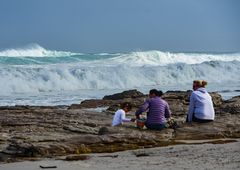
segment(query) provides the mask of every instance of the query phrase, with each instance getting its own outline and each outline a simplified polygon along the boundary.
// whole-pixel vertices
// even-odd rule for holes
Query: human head
[[[158,96],[158,97],[162,96],[163,92],[161,91],[159,91],[155,89],[151,89],[149,92],[149,96],[152,97]]]
[[[131,103],[127,102],[123,102],[122,104],[121,102],[121,109],[122,109],[126,112],[131,111],[132,107]]]
[[[193,90],[196,90],[201,87],[205,88],[207,84],[207,81],[203,80],[194,80],[193,83]]]

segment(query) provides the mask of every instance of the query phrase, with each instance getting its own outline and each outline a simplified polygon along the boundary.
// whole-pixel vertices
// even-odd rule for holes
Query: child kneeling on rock
[[[132,107],[130,103],[128,102],[124,102],[123,104],[122,102],[120,109],[118,109],[115,113],[114,117],[112,121],[112,126],[116,126],[124,124],[122,123],[124,122],[132,122],[130,121],[134,122],[136,120],[133,118],[126,118],[126,113],[130,111],[131,111]]]

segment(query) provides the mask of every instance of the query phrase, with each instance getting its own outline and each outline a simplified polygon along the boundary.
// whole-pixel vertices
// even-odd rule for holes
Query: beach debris
[[[43,169],[57,168],[57,166],[53,165],[40,165],[39,167]]]
[[[136,150],[138,151],[133,151],[133,154],[137,157],[149,156],[151,155],[144,150]]]
[[[135,154],[136,156],[137,157],[150,156],[149,154],[145,153],[138,153],[140,154]]]

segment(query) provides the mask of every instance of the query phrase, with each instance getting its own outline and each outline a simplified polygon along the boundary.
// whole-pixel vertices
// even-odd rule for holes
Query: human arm
[[[130,122],[131,120],[131,118],[126,118],[125,112],[122,112],[120,116],[123,123],[124,122]]]
[[[131,121],[134,122],[135,122],[136,119],[135,118],[131,118]]]
[[[192,122],[192,121],[194,110],[194,105],[195,95],[193,92],[190,97],[190,100],[188,114],[188,118],[187,116],[188,120],[187,119],[188,122]]]
[[[170,118],[171,117],[171,113],[168,103],[166,101],[165,110],[165,116],[164,114],[165,118]]]
[[[136,118],[139,119],[141,114],[147,110],[149,106],[149,100],[147,100],[135,113]]]

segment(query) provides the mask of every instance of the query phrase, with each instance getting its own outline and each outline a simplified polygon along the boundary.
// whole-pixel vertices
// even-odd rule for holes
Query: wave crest
[[[224,62],[212,61],[194,65],[184,64],[172,64],[167,66],[143,67],[129,67],[125,65],[117,67],[112,67],[98,66],[94,67],[86,65],[85,66],[73,65],[68,65],[64,64],[60,65],[27,67],[26,66],[16,67],[10,67],[6,66],[0,67],[0,94],[9,93],[37,92],[64,91],[71,91],[85,89],[125,89],[150,86],[173,86],[186,85],[190,83],[195,79],[203,79],[208,80],[209,84],[216,83],[221,85],[225,83],[234,84],[239,86],[240,80],[239,81],[240,62]]]
[[[55,51],[47,50],[39,45],[37,44],[31,44],[21,48],[16,48],[8,49],[1,51],[0,52],[0,56],[3,57],[59,57],[63,56],[80,55],[77,53],[68,52],[62,51]]]
[[[118,57],[111,59],[109,59],[108,63],[117,64],[121,64],[119,63],[126,64],[132,66],[164,66],[170,64],[182,63],[189,64],[199,64],[204,62],[217,61],[222,61],[226,62],[235,61],[240,61],[240,55],[239,53],[231,54],[214,54],[184,53],[175,53],[156,51],[146,51],[144,52],[134,52],[127,54],[121,55]]]

